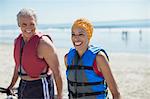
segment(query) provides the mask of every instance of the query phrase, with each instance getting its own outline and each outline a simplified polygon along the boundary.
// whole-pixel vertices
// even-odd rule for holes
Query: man
[[[54,93],[53,76],[54,78],[56,83],[57,93],[58,93],[57,97],[58,99],[62,99],[62,80],[60,71],[59,67],[58,55],[57,57],[56,49],[51,40],[49,36],[44,35],[41,33],[37,32],[37,26],[36,28],[37,23],[37,19],[36,14],[33,9],[21,9],[21,10],[17,15],[18,26],[20,27],[21,31],[20,35],[15,39],[14,50],[14,55],[15,65],[14,74],[11,83],[8,88],[10,91],[15,84],[19,76],[21,79],[19,85],[18,94],[18,98],[20,99],[24,98],[31,99],[53,99],[54,97]]]

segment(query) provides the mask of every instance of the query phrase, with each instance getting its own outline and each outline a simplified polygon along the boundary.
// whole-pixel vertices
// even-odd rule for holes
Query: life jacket
[[[66,72],[68,84],[69,98],[72,99],[106,99],[107,95],[107,85],[103,76],[101,72],[101,76],[96,73],[93,67],[94,63],[95,65],[96,56],[101,50],[104,51],[104,50],[98,47],[90,46],[82,56],[83,57],[79,58],[78,54],[76,50],[77,49],[72,48],[67,55],[67,67],[68,65]]]
[[[43,35],[40,33],[38,33],[33,36],[31,38],[24,46],[22,51],[21,53],[21,49],[23,38],[21,33],[17,38],[16,37],[14,48],[14,58],[17,68],[17,70],[20,65],[21,65],[24,70],[27,74],[29,76],[33,78],[35,77],[39,77],[42,72],[44,69],[44,68],[48,67],[48,66],[45,60],[44,59],[40,59],[37,54],[37,48],[40,40]],[[20,60],[21,57],[21,62]]]

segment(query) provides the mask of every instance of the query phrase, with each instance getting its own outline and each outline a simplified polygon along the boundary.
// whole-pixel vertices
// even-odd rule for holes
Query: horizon
[[[95,29],[96,28],[149,28],[150,26],[150,19],[143,19],[141,20],[120,20],[110,21],[92,22]],[[52,23],[54,24],[50,23],[52,24],[37,24],[37,27],[40,29],[56,28],[60,29],[64,29],[71,28],[72,23]],[[17,24],[5,24],[1,25],[0,23],[0,30],[1,30],[17,29],[18,28]]]
[[[124,20],[116,20],[102,21],[95,21],[91,23],[101,23],[99,24],[103,23],[107,23],[118,22],[127,22],[131,21],[129,22],[142,21],[148,21],[149,23],[150,19],[150,18],[148,19],[132,19],[126,20],[128,19]],[[37,25],[50,25],[48,24],[52,25],[65,24],[72,24],[72,22],[69,23],[65,22],[67,23],[63,22],[64,23],[59,22],[61,23],[41,23]],[[0,24],[0,26],[11,25],[17,25],[17,23],[13,23],[14,24]],[[15,21],[17,22],[17,20]]]

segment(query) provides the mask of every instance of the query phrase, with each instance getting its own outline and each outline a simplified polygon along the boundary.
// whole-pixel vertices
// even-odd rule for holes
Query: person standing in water
[[[15,40],[14,47],[14,55],[15,65],[14,74],[11,82],[8,88],[6,89],[11,90],[15,84],[19,76],[21,79],[19,84],[18,93],[18,99],[54,99],[54,87],[53,78],[55,79],[57,91],[57,99],[62,99],[62,89],[63,85],[62,84],[62,79],[60,71],[60,65],[58,59],[57,52],[56,54],[56,49],[51,39],[48,35],[45,35],[37,31],[37,17],[35,11],[31,9],[28,9],[24,8],[26,9],[21,9],[17,15],[17,19],[19,28],[21,29],[21,33],[19,35]]]
[[[71,39],[74,46],[74,48],[71,48],[69,52],[66,54],[64,59],[67,69],[66,71],[68,86],[69,99],[107,99],[108,97],[107,93],[109,88],[111,92],[113,99],[120,99],[120,93],[117,86],[116,81],[115,81],[110,68],[108,60],[109,60],[107,55],[104,49],[91,45],[89,45],[89,43],[93,33],[93,27],[92,23],[88,20],[84,18],[79,18],[81,19],[77,19],[72,26],[72,28]]]

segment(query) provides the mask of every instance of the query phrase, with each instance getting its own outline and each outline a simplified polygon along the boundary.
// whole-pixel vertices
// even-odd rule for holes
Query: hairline
[[[28,17],[26,16],[33,17],[35,20],[37,24],[37,17],[35,11],[32,9],[28,9],[25,8],[21,9],[17,15],[17,22],[19,27],[20,18],[23,17]]]

